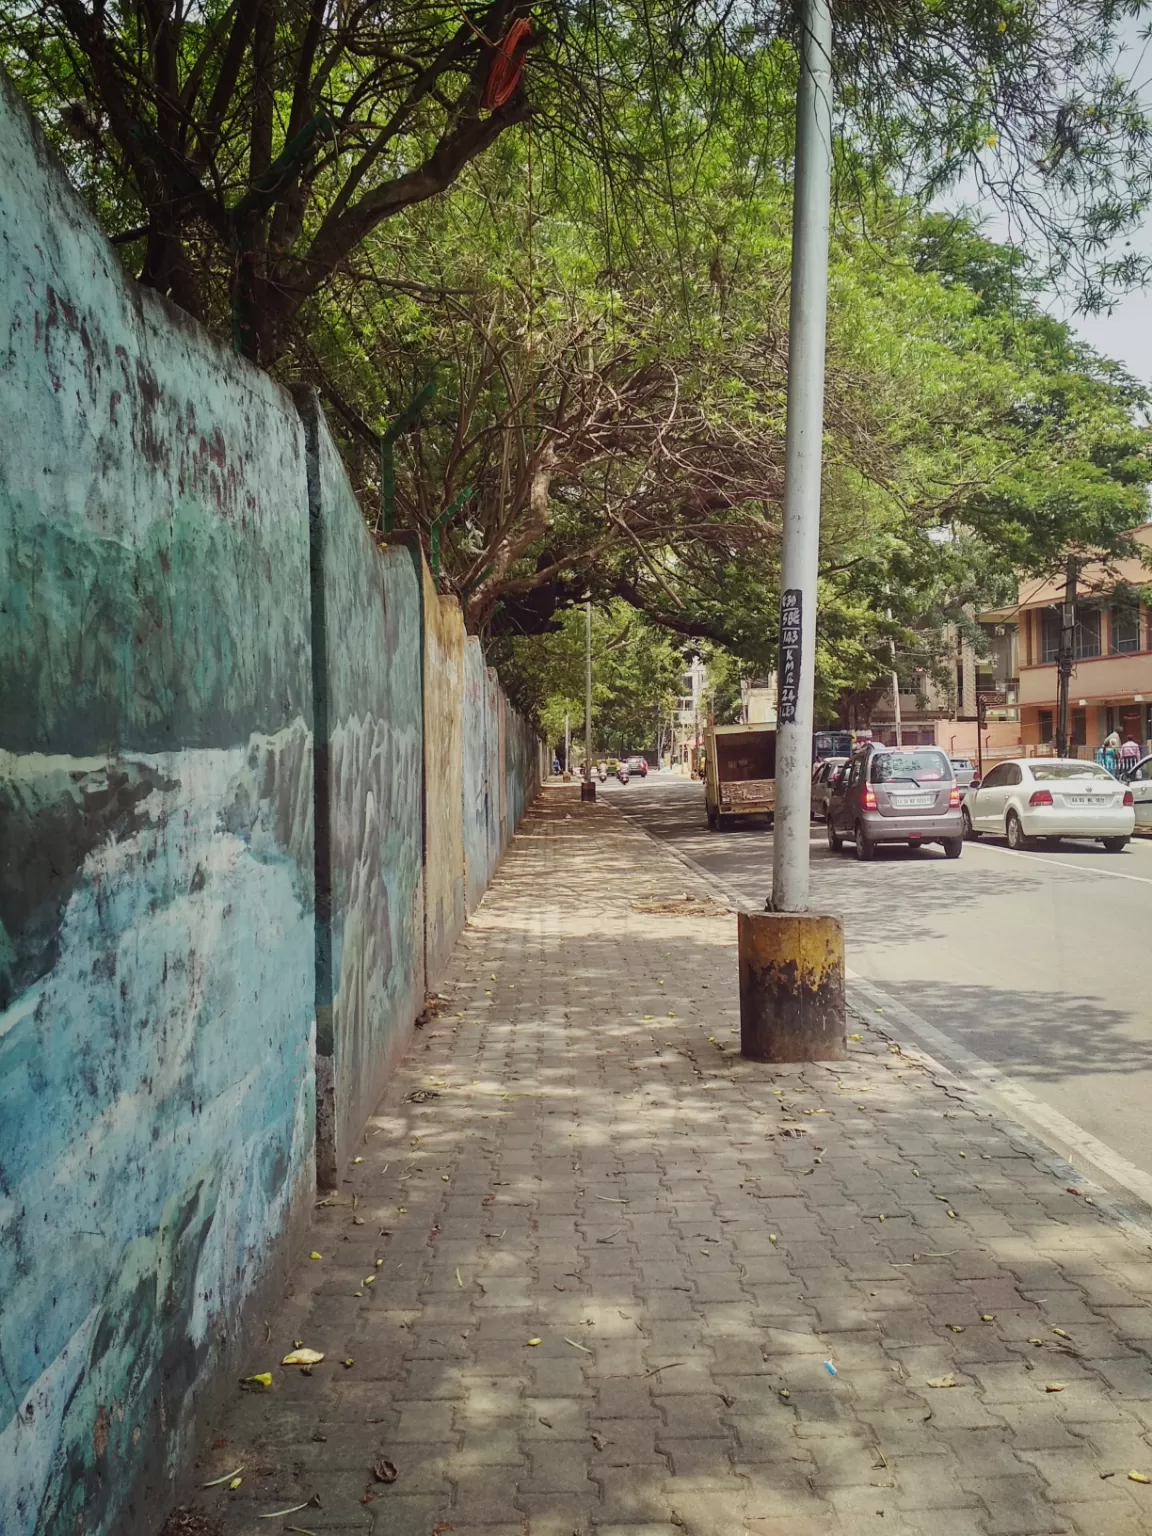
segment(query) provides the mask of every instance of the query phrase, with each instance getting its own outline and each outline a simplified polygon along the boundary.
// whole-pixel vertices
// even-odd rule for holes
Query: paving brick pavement
[[[241,1394],[196,1463],[197,1485],[243,1464],[243,1483],[194,1496],[225,1536],[265,1536],[280,1529],[399,1536],[958,1536],[1125,1536],[1152,1532],[1152,1488],[1129,1480],[1129,1470],[1152,1476],[1152,1257],[1146,1240],[1067,1188],[1018,1131],[861,1021],[847,1063],[778,1069],[740,1059],[732,915],[657,909],[697,889],[681,863],[606,806],[582,807],[572,790],[548,790],[527,818],[491,890],[456,949],[440,1015],[419,1032],[331,1202],[316,1210],[315,1248],[250,1368],[274,1372],[270,1392]],[[309,1376],[278,1364],[297,1339],[326,1355]],[[375,1480],[372,1468],[386,1458],[398,1471],[394,1484]],[[264,1516],[299,1503],[307,1507],[273,1522]]]

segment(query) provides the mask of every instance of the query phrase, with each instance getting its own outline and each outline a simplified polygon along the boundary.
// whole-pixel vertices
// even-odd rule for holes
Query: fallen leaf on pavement
[[[264,1372],[241,1379],[240,1384],[242,1388],[253,1390],[265,1390],[272,1385],[273,1378],[271,1372]]]
[[[1045,1385],[1045,1391],[1048,1393],[1053,1393],[1062,1392],[1065,1388],[1064,1384],[1051,1383]]]
[[[954,1376],[950,1374],[934,1378],[928,1380],[927,1385],[931,1388],[949,1388],[956,1387],[957,1383]]]
[[[594,1352],[581,1344],[565,1336],[564,1341],[574,1348],[584,1353],[593,1354]]]
[[[593,1431],[591,1437],[594,1447],[599,1451],[603,1451],[607,1442],[603,1436]]]
[[[397,1481],[398,1475],[398,1470],[392,1461],[386,1458],[381,1458],[372,1466],[372,1475],[376,1481],[385,1484],[391,1484]]]
[[[297,1512],[308,1507],[312,1501],[310,1500],[285,1509],[261,1514],[256,1518],[265,1519],[277,1519]]]
[[[244,1466],[242,1465],[220,1477],[211,1481],[201,1485],[202,1488],[207,1489],[223,1485],[239,1474],[244,1471]]]
[[[1130,1470],[1127,1475],[1128,1479],[1135,1482],[1143,1484],[1147,1484],[1151,1481],[1148,1477],[1138,1471]]]
[[[285,1356],[281,1363],[286,1366],[293,1365],[308,1366],[320,1363],[325,1357],[323,1353],[309,1348],[298,1347]]]

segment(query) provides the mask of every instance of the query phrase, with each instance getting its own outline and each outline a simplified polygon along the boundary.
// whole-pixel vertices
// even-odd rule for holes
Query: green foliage
[[[605,607],[594,607],[592,630],[593,695],[593,741],[595,755],[655,750],[661,722],[674,705],[685,663],[681,647],[619,600]],[[514,701],[538,723],[547,741],[563,742],[566,715],[574,737],[584,740],[586,637],[584,609],[569,609],[552,632],[532,638],[505,636],[495,641],[489,653]]]

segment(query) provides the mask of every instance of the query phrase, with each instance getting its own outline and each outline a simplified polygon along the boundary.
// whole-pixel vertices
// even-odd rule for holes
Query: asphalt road
[[[822,828],[812,828],[812,905],[843,917],[848,966],[959,1045],[1152,1177],[1152,840],[1134,840],[1121,855],[1106,854],[1098,844],[1066,842],[1055,851],[1013,853],[998,839],[968,843],[959,861],[946,861],[941,849],[879,849],[874,864],[856,863],[849,843],[839,856],[828,851]],[[771,831],[756,826],[728,833],[708,832],[701,785],[672,775],[651,774],[647,779],[603,786],[614,804],[760,908],[771,887]]]

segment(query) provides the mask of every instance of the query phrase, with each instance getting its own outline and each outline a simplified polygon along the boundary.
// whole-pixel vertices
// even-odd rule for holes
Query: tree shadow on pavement
[[[993,987],[920,980],[885,983],[883,989],[900,1003],[941,1027],[962,1046],[1007,1071],[1024,1071],[1032,1081],[1062,1082],[1091,1073],[1129,1073],[1152,1066],[1152,1040],[1135,1035],[1128,1014],[1105,1006],[1097,996],[1065,992],[1009,991]]]

